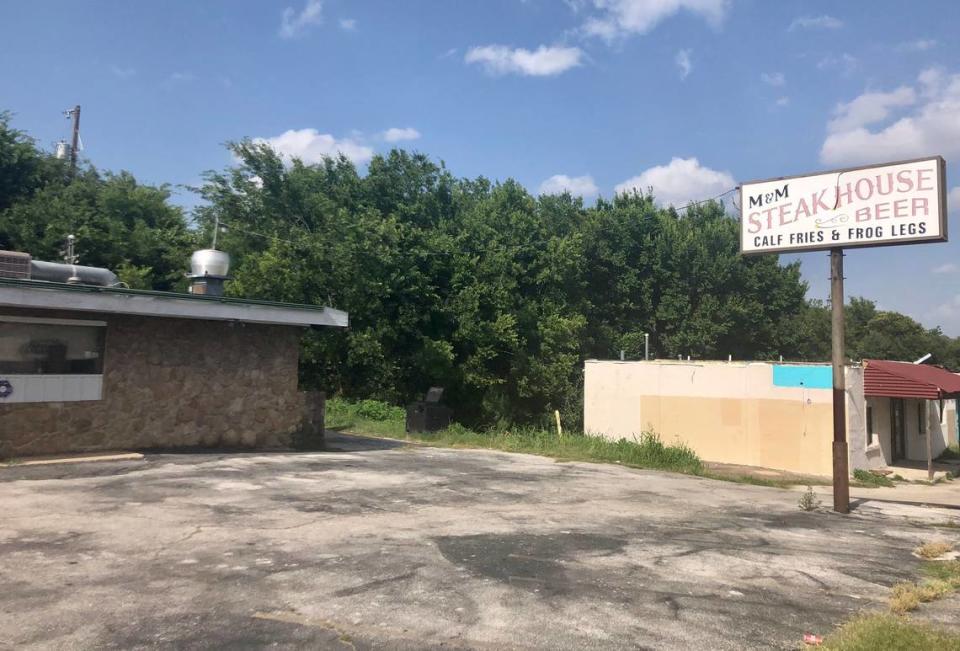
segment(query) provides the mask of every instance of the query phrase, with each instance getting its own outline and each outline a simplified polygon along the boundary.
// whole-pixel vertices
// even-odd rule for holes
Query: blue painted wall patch
[[[784,387],[818,389],[832,389],[832,366],[773,365],[773,386]]]

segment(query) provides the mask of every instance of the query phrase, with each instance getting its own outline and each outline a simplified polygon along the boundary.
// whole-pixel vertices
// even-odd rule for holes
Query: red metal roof
[[[871,396],[928,399],[937,399],[960,396],[960,376],[936,366],[883,360],[864,360],[864,395]]]

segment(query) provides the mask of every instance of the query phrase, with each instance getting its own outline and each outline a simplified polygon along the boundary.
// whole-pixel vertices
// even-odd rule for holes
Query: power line
[[[723,192],[715,196],[701,200],[689,203],[681,208],[674,208],[678,211],[687,209],[691,207],[696,207],[705,203],[717,200],[739,189],[741,187],[738,185]]]

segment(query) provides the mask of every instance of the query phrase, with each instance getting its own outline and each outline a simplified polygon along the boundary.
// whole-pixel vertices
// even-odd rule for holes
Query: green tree
[[[81,165],[75,175],[68,174],[64,163],[37,148],[35,142],[9,125],[9,114],[0,113],[0,248],[24,251],[39,259],[57,260],[68,234],[76,235],[81,264],[107,267],[120,273],[122,279],[140,288],[169,289],[180,286],[194,240],[181,209],[169,204],[170,193],[167,186],[156,187],[139,184],[130,173],[102,174],[92,167]]]

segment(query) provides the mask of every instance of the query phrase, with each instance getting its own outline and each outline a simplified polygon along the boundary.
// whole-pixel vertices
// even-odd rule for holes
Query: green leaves
[[[811,341],[821,334],[822,309],[806,305],[798,265],[781,265],[775,256],[744,258],[738,254],[738,224],[715,202],[680,210],[658,208],[652,196],[633,193],[589,206],[569,195],[534,197],[513,180],[458,179],[424,155],[396,150],[372,159],[364,176],[343,156],[314,165],[285,161],[266,145],[243,141],[229,145],[237,163],[221,172],[207,172],[199,192],[206,202],[193,211],[194,230],[188,230],[181,210],[169,204],[169,188],[144,186],[127,173],[109,174],[85,166],[72,181],[57,161],[42,153],[0,114],[0,247],[23,249],[41,258],[55,259],[66,234],[75,233],[84,263],[111,267],[131,286],[170,289],[180,286],[191,250],[209,245],[216,223],[223,227],[217,246],[233,256],[231,295],[336,307],[350,311],[350,329],[311,331],[303,336],[301,383],[350,397],[406,402],[439,383],[460,419],[475,423],[518,422],[546,425],[555,408],[574,426],[581,416],[583,358],[641,357],[647,332],[652,356],[751,359],[821,352]]]

